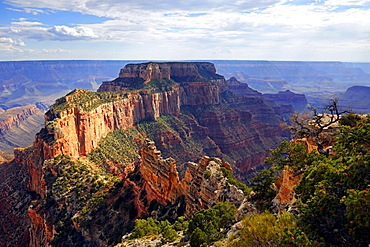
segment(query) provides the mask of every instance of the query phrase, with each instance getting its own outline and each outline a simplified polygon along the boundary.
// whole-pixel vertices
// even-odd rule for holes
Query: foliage
[[[180,231],[185,230],[189,227],[188,226],[189,223],[184,216],[182,216],[178,217],[178,218],[173,225],[173,226],[176,231]]]
[[[210,209],[203,209],[197,212],[189,223],[187,234],[190,235],[190,246],[202,246],[204,243],[206,247],[212,242],[219,240],[235,221],[234,215],[236,211],[235,205],[230,204],[226,202],[222,202],[217,204]]]
[[[139,219],[135,220],[134,232],[133,233],[131,237],[132,238],[139,238],[148,235],[158,235],[160,231],[159,222],[154,220],[153,218],[148,218],[148,220],[143,219]]]
[[[295,189],[299,212],[299,228],[294,228],[299,232],[304,232],[316,245],[320,242],[326,245],[345,246],[349,243],[353,246],[366,246],[370,241],[370,236],[366,233],[370,232],[370,186],[370,158],[369,154],[370,144],[370,128],[369,117],[363,117],[347,115],[350,120],[343,121],[344,125],[340,126],[340,132],[336,134],[336,142],[334,143],[332,155],[323,155],[318,152],[308,153],[304,144],[300,143],[284,142],[277,149],[271,150],[271,155],[265,162],[273,165],[270,169],[262,171],[259,176],[256,176],[251,184],[255,194],[252,198],[256,199],[260,209],[269,208],[269,204],[275,195],[272,185],[276,178],[275,173],[287,169],[297,174],[302,173],[302,179]]]
[[[139,160],[138,147],[136,139],[141,137],[135,128],[131,128],[127,130],[123,130],[119,129],[109,133],[108,135],[99,142],[98,147],[93,150],[89,155],[89,159],[93,162],[99,165],[105,166],[112,162],[119,162],[126,165],[129,165]]]
[[[165,241],[171,242],[177,239],[179,236],[176,231],[172,225],[167,225],[163,228],[162,235]]]
[[[61,112],[71,108],[78,107],[82,111],[90,111],[101,105],[105,103],[114,102],[118,100],[123,98],[127,98],[127,91],[120,91],[98,92],[92,92],[85,90],[75,89],[64,97],[57,99],[55,104],[53,104],[50,108],[58,112]],[[177,83],[172,80],[166,79],[158,80],[160,79],[154,79],[145,84],[143,78],[118,78],[114,81],[119,81],[125,85],[129,88],[133,90],[141,90],[139,89],[149,90],[153,93],[168,91],[172,90],[172,87]]]
[[[304,233],[297,225],[296,219],[290,213],[286,212],[276,217],[272,214],[267,212],[263,212],[265,213],[248,216],[242,220],[243,229],[239,231],[237,236],[233,236],[228,239],[228,246],[236,246],[240,247],[249,246],[299,246],[313,246],[313,244]]]
[[[329,103],[320,114],[317,109],[313,107],[309,107],[309,110],[311,110],[311,114],[307,113],[303,115],[295,114],[292,115],[292,121],[294,124],[288,127],[292,132],[295,138],[305,138],[310,141],[313,141],[317,146],[317,151],[322,154],[329,156],[329,151],[323,149],[324,143],[328,141],[325,137],[324,129],[330,128],[335,124],[340,121],[342,114],[347,113],[347,111],[340,111],[338,104],[339,99],[336,98],[329,101]]]
[[[210,170],[206,170],[203,175],[205,179],[209,179],[212,173]]]
[[[71,108],[76,107],[83,111],[89,111],[93,109],[102,104],[116,101],[123,98],[127,98],[127,92],[123,91],[111,92],[92,92],[85,90],[75,89],[64,97],[57,99],[55,104],[53,104],[50,108],[58,112],[64,111]]]
[[[209,155],[204,151],[205,147],[201,145],[204,141],[208,146],[208,144],[204,138],[194,134],[187,126],[187,121],[189,121],[189,117],[184,115],[177,117],[170,115],[163,115],[154,121],[143,121],[137,124],[137,130],[145,135],[152,140],[155,141],[157,146],[162,152],[163,157],[173,157],[177,162],[179,164],[187,163],[189,161],[195,161],[205,155]],[[167,137],[174,138],[181,141],[177,143],[175,142],[171,142],[163,141],[163,138],[169,138]],[[191,118],[190,121],[194,121]]]
[[[284,169],[288,169],[290,171],[295,173],[300,171],[311,165],[313,161],[317,158],[317,153],[315,152],[308,153],[306,144],[302,143],[283,141],[278,148],[270,150],[270,155],[266,158],[265,163],[273,165],[272,172],[279,172]]]
[[[357,114],[353,113],[347,113],[342,115],[339,121],[342,126],[348,126],[352,127],[356,126],[360,121],[361,123],[361,116]]]
[[[143,89],[155,89],[150,93],[155,93],[167,91],[171,91],[173,86],[177,84],[176,82],[170,79],[163,78],[165,79],[153,79],[147,83],[146,84]]]
[[[68,156],[59,156],[54,159],[54,164],[59,170],[59,176],[55,181],[52,188],[55,193],[58,197],[66,197],[71,203],[76,204],[77,208],[83,214],[97,209],[105,203],[106,190],[111,187],[120,182],[120,179],[109,174],[106,174],[100,170],[93,167],[89,163],[84,160],[73,161]]]
[[[306,168],[311,166],[315,160],[325,157],[315,152],[308,153],[305,143],[299,143],[283,141],[278,148],[270,150],[270,155],[266,158],[265,163],[273,165],[269,169],[261,171],[259,175],[255,176],[252,180],[251,186],[254,192],[253,196],[251,198],[257,202],[256,207],[262,212],[270,209],[272,205],[271,203],[272,199],[276,196],[276,192],[273,186],[273,184],[278,178],[277,174],[285,169],[296,174],[302,173]]]
[[[251,198],[257,202],[256,206],[260,211],[269,210],[272,205],[271,200],[276,196],[276,192],[273,188],[273,183],[276,181],[278,177],[272,172],[272,168],[267,170],[262,170],[259,175],[255,176],[252,180],[251,187],[253,189],[254,193]]]
[[[143,219],[139,219],[135,220],[134,232],[131,236],[132,239],[136,238],[140,238],[144,236],[157,235],[161,234],[164,242],[171,242],[178,238],[179,236],[176,231],[174,225],[172,225],[167,221],[159,221],[155,220],[152,218],[148,218],[147,220]],[[175,222],[177,222],[177,227],[183,228],[183,223],[185,222],[184,218],[182,218]]]
[[[55,159],[47,161],[47,167],[55,167],[55,172],[48,171],[46,177],[48,190],[52,191],[53,198],[48,194],[45,206],[52,216],[52,220],[56,227],[56,234],[53,239],[52,246],[65,246],[60,244],[64,242],[69,243],[77,243],[77,240],[70,240],[73,238],[83,240],[80,233],[72,226],[76,224],[85,231],[89,231],[94,224],[93,222],[99,218],[107,217],[107,199],[111,196],[110,192],[112,188],[120,187],[121,180],[98,167],[85,158],[81,158],[78,160],[72,160],[69,156],[59,155]],[[126,228],[121,228],[117,227],[114,231],[108,231],[112,228],[109,223],[101,227],[101,229],[108,243],[118,242]],[[117,226],[124,226],[124,223],[118,222]],[[56,210],[55,205],[65,205],[59,206]]]
[[[207,243],[209,238],[204,231],[197,227],[193,232],[190,237],[190,246],[193,247],[207,246]]]
[[[369,154],[370,126],[366,119],[352,127],[348,126],[342,126],[334,147],[335,156],[326,157],[322,157],[314,162],[304,173],[301,182],[296,188],[296,192],[301,203],[300,207],[301,217],[300,221],[302,225],[309,227],[311,233],[316,233],[324,239],[328,244],[341,245],[345,243],[351,243],[355,246],[362,246],[370,242],[370,236],[364,233],[370,231],[369,222],[370,209],[369,202],[370,166],[369,167],[370,158]]]

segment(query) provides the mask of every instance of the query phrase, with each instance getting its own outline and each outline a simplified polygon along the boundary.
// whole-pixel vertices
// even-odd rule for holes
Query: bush
[[[153,218],[148,218],[148,220],[143,219],[139,219],[135,220],[134,232],[131,236],[131,238],[138,238],[149,235],[157,235],[159,234],[161,230],[159,226],[159,222],[154,220]]]
[[[248,247],[251,246],[298,246],[313,246],[312,242],[308,238],[297,226],[295,218],[290,213],[286,212],[276,217],[272,213],[266,212],[261,214],[257,214],[250,217],[248,216],[242,221],[243,229],[238,232],[238,237],[234,236],[228,239],[228,246]]]
[[[190,235],[190,246],[200,246],[204,243],[208,244],[212,242],[216,241],[223,237],[225,232],[236,222],[234,217],[236,210],[235,205],[230,204],[226,202],[222,202],[217,204],[210,209],[204,209],[197,212],[189,223],[187,234]]]
[[[163,238],[167,241],[171,242],[178,238],[179,236],[175,230],[174,230],[173,226],[169,225],[168,225],[164,227],[162,233]]]

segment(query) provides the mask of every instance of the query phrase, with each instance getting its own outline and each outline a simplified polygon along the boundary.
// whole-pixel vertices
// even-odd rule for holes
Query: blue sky
[[[8,0],[0,2],[0,60],[95,59],[109,60],[113,59],[132,60],[193,60],[197,59],[270,60],[330,61],[370,62],[370,0],[256,0],[207,0],[201,1],[189,0],[185,1],[171,0],[156,1],[146,0]]]

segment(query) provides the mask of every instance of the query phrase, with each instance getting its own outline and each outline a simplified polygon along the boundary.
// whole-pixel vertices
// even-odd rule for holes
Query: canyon
[[[1,183],[2,205],[6,211],[1,219],[4,230],[1,238],[8,245],[43,246],[58,245],[58,239],[71,246],[103,246],[119,242],[121,236],[132,227],[133,221],[136,217],[174,218],[183,215],[190,217],[202,208],[208,208],[220,201],[228,201],[238,206],[243,202],[245,196],[242,190],[229,182],[225,172],[234,170],[234,174],[240,178],[252,167],[262,163],[269,149],[275,147],[282,139],[283,131],[278,127],[284,118],[259,97],[237,95],[227,90],[227,83],[224,77],[217,74],[213,63],[151,63],[126,65],[116,80],[104,82],[96,93],[81,89],[77,89],[56,101],[45,115],[44,128],[38,133],[32,146],[15,150],[15,160],[2,164],[2,176],[9,177]],[[13,235],[11,228],[23,234]],[[118,152],[119,158],[113,156],[116,150],[123,150]],[[108,140],[114,140],[114,145],[108,144]],[[8,205],[19,205],[11,209]],[[102,230],[100,222],[105,222]],[[125,152],[133,154],[128,156]]]
[[[76,89],[56,101],[45,114],[44,126],[37,134],[31,147],[14,149],[14,160],[1,164],[0,168],[2,180],[0,187],[2,213],[0,220],[2,228],[0,242],[8,246],[107,246],[119,243],[123,235],[131,230],[135,219],[151,217],[160,220],[166,219],[174,220],[179,216],[190,218],[199,210],[209,208],[218,202],[226,201],[240,207],[245,200],[246,195],[243,187],[230,177],[231,173],[240,180],[248,182],[247,175],[250,170],[262,164],[270,149],[275,147],[289,135],[279,127],[294,111],[294,107],[300,107],[306,103],[303,95],[285,91],[279,94],[289,94],[289,103],[298,102],[295,106],[284,102],[276,103],[273,96],[268,97],[239,82],[236,78],[228,80],[216,73],[215,65],[208,62],[170,62],[164,63],[148,62],[137,64],[127,64],[120,72],[118,78],[106,81],[94,92],[83,89]],[[290,194],[293,189],[283,187]],[[290,180],[289,175],[281,180]]]
[[[304,94],[309,104],[319,109],[324,108],[330,99],[337,97],[341,98],[345,91],[352,86],[369,86],[370,76],[369,63],[316,62],[251,61],[217,60],[211,61],[219,73],[229,78],[233,77],[243,85],[228,85],[230,89],[245,86],[258,90],[256,96],[260,93],[272,95],[289,90],[295,95]],[[54,102],[58,98],[77,88],[93,91],[98,89],[102,80],[113,80],[119,70],[127,64],[142,62],[125,60],[109,61],[80,60],[82,61],[36,61],[0,62],[0,107],[5,111],[12,108],[34,105],[41,110],[47,110]],[[29,118],[30,122],[24,121],[24,126],[8,131],[6,138],[0,139],[0,150],[12,155],[14,147],[26,147],[32,144],[33,136],[43,123],[41,114]],[[349,98],[343,98],[343,105],[360,113],[370,113],[368,105],[357,102],[354,97]],[[300,112],[305,110],[304,98],[290,99],[291,95],[284,94],[289,98],[279,104],[293,104],[294,110]],[[26,133],[21,129],[30,129],[27,140],[19,143],[13,142],[18,139],[18,133],[22,132],[25,138]],[[271,107],[276,108],[275,100],[269,102],[265,96],[263,101]],[[121,85],[124,77],[120,76],[115,80],[121,80]],[[0,111],[0,118],[5,114]],[[284,98],[280,93],[279,100]],[[286,111],[285,118],[290,116]],[[362,107],[356,108],[357,104]],[[35,126],[37,120],[38,127]]]

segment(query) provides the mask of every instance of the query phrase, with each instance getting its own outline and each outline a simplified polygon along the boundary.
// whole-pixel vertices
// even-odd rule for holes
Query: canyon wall
[[[75,90],[55,103],[45,115],[45,126],[37,135],[32,147],[15,150],[15,162],[26,171],[24,184],[35,199],[28,211],[29,232],[30,246],[47,246],[51,239],[59,237],[55,232],[60,230],[55,214],[60,215],[66,222],[69,234],[83,241],[91,241],[99,246],[105,246],[111,240],[109,228],[102,232],[99,227],[100,218],[108,217],[106,221],[115,224],[114,219],[121,217],[128,224],[137,217],[144,217],[155,215],[159,218],[165,214],[160,209],[166,209],[169,214],[174,207],[177,213],[172,216],[181,215],[181,208],[185,207],[183,214],[190,217],[197,211],[203,208],[208,208],[220,201],[229,201],[238,205],[243,199],[243,192],[230,184],[219,169],[223,167],[231,170],[230,166],[218,159],[225,158],[232,163],[239,178],[252,167],[260,164],[266,156],[269,149],[275,147],[282,139],[279,128],[282,118],[258,97],[238,96],[227,90],[225,78],[215,73],[215,67],[209,63],[149,63],[138,65],[128,65],[121,71],[119,79],[103,83],[98,92],[94,93],[84,90]],[[152,136],[165,153],[175,154],[174,159],[164,159],[151,141],[142,142],[140,161],[136,163],[122,163],[116,160],[109,160],[111,165],[140,167],[132,175],[124,173],[114,174],[122,180],[122,186],[116,188],[117,182],[113,182],[106,186],[95,172],[105,166],[108,160],[99,165],[90,162],[90,153],[98,147],[101,140],[113,131],[135,129],[139,134],[133,138],[138,140],[144,136]],[[90,202],[86,195],[79,200],[73,198],[80,196],[72,189],[64,193],[72,193],[64,196],[55,193],[56,183],[69,179],[64,170],[78,165],[85,167],[97,167],[89,171],[97,180],[82,178],[74,182],[85,181],[85,186],[101,183],[101,189],[84,188],[92,195],[99,197],[103,193],[110,202],[106,209],[86,213],[86,207],[98,204]],[[180,166],[185,159],[192,159],[185,166],[183,178],[178,175],[179,165],[175,160],[182,156]],[[106,180],[113,175],[108,172],[112,167],[107,167],[104,174]],[[110,215],[120,209],[119,217]],[[61,163],[60,159],[70,159],[67,163]],[[109,91],[123,88],[128,91]],[[84,204],[79,206],[80,200],[87,200]],[[161,129],[157,129],[154,124],[161,124]],[[218,158],[203,157],[211,154]],[[159,207],[155,214],[152,208]],[[71,236],[68,243],[74,243]],[[75,176],[82,175],[75,172]]]
[[[116,97],[113,102],[104,103],[89,111],[84,111],[77,107],[73,106],[73,101],[82,97],[86,97],[90,92],[83,90],[76,90],[71,94],[64,98],[64,103],[69,105],[68,109],[59,112],[52,106],[50,110],[46,115],[45,123],[48,135],[53,135],[54,144],[53,145],[53,157],[61,154],[70,156],[75,158],[86,155],[92,151],[97,146],[100,139],[104,137],[110,132],[116,129],[127,129],[134,126],[134,124],[144,120],[154,120],[164,114],[168,114],[176,116],[180,114],[179,90],[176,86],[172,91],[157,93],[126,93],[122,95],[116,95],[111,97]]]

